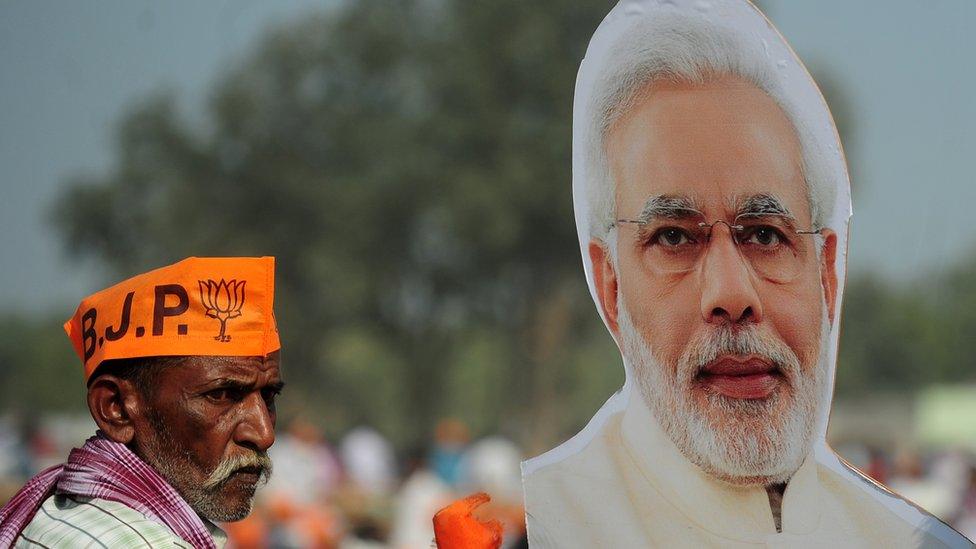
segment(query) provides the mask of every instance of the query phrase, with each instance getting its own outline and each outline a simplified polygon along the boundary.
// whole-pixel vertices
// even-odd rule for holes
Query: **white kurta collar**
[[[740,541],[761,542],[772,536],[806,534],[816,530],[820,520],[819,483],[816,463],[812,452],[787,484],[782,506],[782,534],[777,534],[766,491],[763,487],[738,487],[715,479],[688,460],[664,432],[638,393],[633,391],[622,421],[622,434],[625,450],[644,478],[666,499],[697,526],[718,536]]]

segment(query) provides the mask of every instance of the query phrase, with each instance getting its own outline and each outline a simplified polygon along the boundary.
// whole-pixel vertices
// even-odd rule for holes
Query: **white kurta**
[[[530,545],[535,549],[554,547],[821,547],[968,547],[972,545],[931,516],[919,514],[920,524],[915,526],[892,510],[892,504],[905,506],[904,502],[853,471],[839,472],[809,456],[787,485],[782,504],[782,532],[776,532],[767,494],[763,487],[739,488],[715,479],[687,460],[661,428],[640,397],[634,394],[624,410],[609,416],[589,443],[580,451],[526,473],[524,480]]]

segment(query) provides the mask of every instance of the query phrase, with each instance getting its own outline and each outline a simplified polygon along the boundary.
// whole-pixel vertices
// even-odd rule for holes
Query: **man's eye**
[[[239,390],[228,388],[221,388],[219,389],[212,390],[206,393],[206,397],[215,402],[221,402],[236,401],[241,399],[241,393]]]
[[[754,244],[765,247],[774,247],[786,241],[779,230],[770,226],[758,226],[747,228],[744,235],[743,243]]]
[[[691,243],[693,240],[689,234],[683,229],[675,227],[666,227],[657,231],[651,240],[652,244],[660,245],[668,247],[675,247]]]
[[[262,395],[264,400],[266,404],[269,408],[273,406],[278,395],[280,391],[274,390],[265,390],[267,391],[262,391]]]
[[[220,389],[216,390],[213,390],[206,393],[206,396],[210,399],[214,401],[224,401],[228,399],[228,390],[224,389]]]

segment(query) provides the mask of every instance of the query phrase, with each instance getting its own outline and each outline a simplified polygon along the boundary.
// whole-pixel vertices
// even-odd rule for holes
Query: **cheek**
[[[627,309],[636,328],[660,358],[670,362],[677,358],[684,350],[684,343],[688,341],[693,333],[696,325],[700,324],[699,299],[694,287],[685,277],[664,280],[660,277],[652,278],[641,269],[628,269],[622,264],[623,273],[620,282],[620,290],[624,305]]]
[[[225,455],[225,451],[232,437],[234,421],[232,411],[221,413],[204,403],[189,410],[184,423],[184,431],[190,438],[190,444],[200,462],[208,468],[214,467]]]
[[[821,320],[824,304],[818,279],[816,285],[806,284],[799,288],[790,289],[777,289],[769,292],[765,300],[765,314],[777,333],[805,365],[814,363],[819,351]]]

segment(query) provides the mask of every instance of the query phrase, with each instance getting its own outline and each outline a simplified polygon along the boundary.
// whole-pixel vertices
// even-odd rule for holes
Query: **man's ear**
[[[90,412],[99,429],[111,440],[124,444],[130,443],[135,435],[135,426],[133,420],[141,408],[141,398],[134,384],[130,381],[106,374],[98,377],[89,386],[87,399]]]
[[[835,232],[829,229],[823,229],[822,235],[825,241],[822,248],[820,269],[822,286],[824,290],[824,296],[827,308],[829,320],[833,324],[835,311],[838,281],[836,269],[836,258],[837,236]]]
[[[594,281],[601,308],[611,331],[615,335],[619,334],[618,321],[618,285],[616,275],[607,245],[596,239],[592,239],[589,244],[589,254],[594,275]]]

